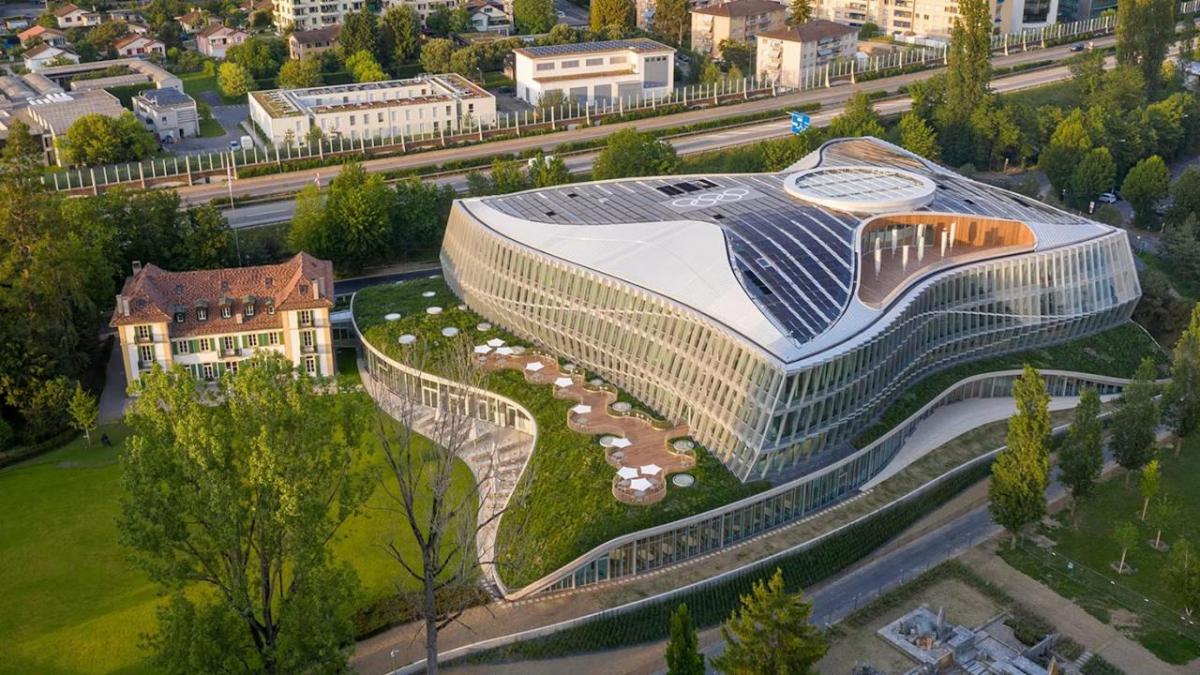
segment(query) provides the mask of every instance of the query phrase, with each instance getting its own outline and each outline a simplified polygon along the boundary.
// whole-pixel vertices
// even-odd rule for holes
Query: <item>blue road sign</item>
[[[795,134],[800,134],[804,132],[810,127],[811,121],[808,114],[800,112],[791,112],[791,132]]]

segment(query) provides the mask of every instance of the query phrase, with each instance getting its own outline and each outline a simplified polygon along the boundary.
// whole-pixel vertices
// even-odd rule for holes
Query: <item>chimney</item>
[[[134,276],[140,273],[142,269],[142,264],[139,260],[132,261],[132,271]]]
[[[315,297],[319,298],[326,296],[326,290],[324,286],[324,277],[319,277],[315,286],[318,291]]]
[[[319,279],[315,279],[311,286],[312,290],[312,295],[313,299],[320,299],[320,294],[319,283],[323,280]]]

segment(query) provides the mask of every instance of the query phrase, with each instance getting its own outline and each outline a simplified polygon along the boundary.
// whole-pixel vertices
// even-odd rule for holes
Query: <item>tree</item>
[[[1161,489],[1161,475],[1159,463],[1157,459],[1151,459],[1142,470],[1139,482],[1139,489],[1144,501],[1140,514],[1140,518],[1144,523],[1151,500],[1158,495]]]
[[[1180,538],[1173,544],[1166,563],[1162,569],[1162,577],[1186,615],[1190,617],[1200,601],[1200,561],[1194,548],[1186,538]]]
[[[341,28],[337,41],[343,56],[348,58],[364,50],[374,58],[378,58],[379,42],[379,29],[377,16],[369,10],[365,2],[360,11],[345,14],[342,19]]]
[[[1179,512],[1179,507],[1168,496],[1164,495],[1153,501],[1150,507],[1148,521],[1155,530],[1156,534],[1152,547],[1156,550],[1162,550],[1162,532],[1175,518]]]
[[[88,444],[90,445],[90,432],[96,427],[98,416],[98,406],[96,398],[84,390],[78,381],[68,405],[68,413],[70,417],[72,427],[84,433]]]
[[[1103,428],[1099,418],[1100,400],[1096,390],[1088,388],[1081,392],[1079,403],[1075,410],[1075,416],[1059,453],[1058,467],[1060,480],[1070,493],[1072,498],[1071,510],[1072,516],[1079,501],[1090,494],[1103,468]]]
[[[1189,215],[1181,223],[1164,226],[1164,232],[1160,240],[1159,248],[1161,257],[1169,263],[1174,273],[1192,283],[1200,282],[1200,241],[1197,237],[1196,215]]]
[[[563,159],[557,155],[546,156],[541,150],[530,160],[528,174],[528,181],[531,186],[537,188],[547,187],[569,183],[571,179],[570,173]]]
[[[897,126],[898,137],[897,139],[900,146],[932,161],[937,161],[939,157],[939,149],[936,130],[922,118],[912,111],[902,117]]]
[[[157,144],[153,137],[129,111],[116,118],[94,113],[80,117],[68,128],[64,139],[60,140],[59,149],[69,163],[96,165],[139,160],[151,154],[157,149]]]
[[[1107,147],[1093,148],[1086,153],[1073,173],[1069,184],[1068,193],[1076,207],[1083,209],[1101,193],[1109,190],[1113,187],[1115,179],[1115,166]]]
[[[1070,187],[1070,180],[1085,153],[1094,146],[1081,110],[1076,109],[1058,124],[1049,140],[1049,145],[1044,149],[1039,158],[1039,167],[1057,191]]]
[[[1142,361],[1133,378],[1125,387],[1121,400],[1112,416],[1112,432],[1110,442],[1116,462],[1127,470],[1125,481],[1127,485],[1131,473],[1140,469],[1151,459],[1156,439],[1155,431],[1159,423],[1159,410],[1154,398],[1158,392],[1155,382],[1156,367],[1152,359],[1148,357]]]
[[[252,77],[245,67],[231,62],[226,62],[221,64],[218,71],[218,88],[225,97],[239,97],[245,95],[255,86]]]
[[[450,71],[464,76],[470,78],[479,75],[481,70],[481,62],[477,51],[472,47],[464,47],[454,51],[451,55],[450,62]]]
[[[718,64],[714,61],[707,59],[700,75],[699,82],[706,85],[712,85],[722,81],[725,75]]]
[[[513,0],[513,18],[517,32],[521,34],[541,34],[550,31],[555,25],[557,21],[553,0]]]
[[[528,186],[526,177],[522,172],[520,163],[516,160],[505,160],[498,158],[493,160],[491,167],[491,182],[493,187],[492,194],[505,194],[525,190]]]
[[[782,139],[775,139],[761,142],[761,158],[763,170],[772,172],[781,171],[791,166],[811,152],[813,145],[819,144],[820,135],[817,129],[811,127],[806,133],[797,135],[792,135]]]
[[[631,28],[634,24],[634,3],[630,0],[593,0],[590,5],[590,13],[589,22],[593,32],[613,26],[621,28]]]
[[[1189,324],[1180,336],[1173,350],[1170,371],[1170,380],[1164,393],[1164,405],[1167,417],[1173,429],[1175,438],[1175,457],[1179,456],[1183,439],[1192,434],[1200,427],[1200,303],[1192,307]]]
[[[415,178],[399,182],[394,188],[395,195],[394,199],[391,250],[407,256],[440,245],[444,229],[456,192],[452,186],[423,182]]]
[[[369,51],[357,51],[346,60],[346,68],[352,75],[356,82],[370,82],[387,80],[388,76]]]
[[[1176,5],[1173,0],[1122,0],[1117,6],[1117,59],[1119,64],[1137,66],[1143,73],[1147,86],[1152,89],[1158,86],[1161,65],[1171,44],[1175,41]]]
[[[810,623],[811,604],[805,601],[799,593],[791,595],[785,591],[781,569],[777,569],[769,581],[758,580],[754,583],[750,594],[741,596],[741,605],[720,629],[726,645],[724,653],[711,661],[717,672],[734,674],[767,673],[788,673],[801,675],[814,672],[813,667],[828,651],[827,639],[818,628]]]
[[[846,103],[841,114],[834,118],[830,124],[828,130],[829,135],[834,138],[844,137],[865,136],[883,137],[885,132],[871,100],[865,92],[856,92]]]
[[[947,58],[944,103],[937,109],[936,116],[942,141],[942,155],[950,164],[957,165],[972,161],[977,154],[975,134],[969,129],[972,114],[987,98],[991,72],[990,67],[992,22],[990,6],[987,0],[966,0],[959,3],[959,15],[951,29]]]
[[[451,40],[443,38],[435,38],[426,42],[420,53],[420,62],[423,69],[430,73],[446,73],[451,71],[451,57],[454,51],[454,44]]]
[[[813,17],[813,5],[812,0],[791,0],[790,5],[790,10],[787,19],[787,25],[793,27],[811,21]]]
[[[672,45],[679,47],[683,46],[690,27],[691,19],[687,0],[658,0],[655,5],[653,24],[654,31]]]
[[[453,34],[473,32],[473,25],[470,13],[464,7],[458,7],[450,12],[449,21],[449,32]]]
[[[1134,211],[1134,221],[1144,227],[1153,224],[1156,218],[1153,209],[1154,204],[1168,194],[1170,179],[1170,172],[1162,158],[1157,155],[1152,155],[1136,164],[1125,177],[1121,187],[1122,196],[1129,202]]]
[[[3,161],[6,163],[25,160],[38,160],[41,155],[41,149],[29,131],[29,126],[19,119],[14,119],[10,122],[8,138],[3,149]]]
[[[450,32],[450,25],[451,21],[450,8],[446,5],[440,5],[434,9],[431,13],[426,16],[425,25],[427,32],[432,35],[439,37],[447,37]]]
[[[1167,222],[1172,224],[1182,222],[1190,215],[1200,216],[1200,169],[1189,167],[1183,171],[1171,186],[1170,191],[1172,206],[1167,215]],[[10,131],[10,145],[12,142],[12,132]]]
[[[1040,373],[1027,363],[1022,374],[1013,385],[1013,395],[1017,410],[1016,414],[1010,418],[1006,446],[997,456],[992,465],[992,479],[989,485],[989,509],[994,520],[1010,532],[1014,548],[1021,528],[1039,520],[1044,515],[1046,507],[1045,491],[1047,486],[1049,473],[1048,442],[1051,429],[1048,408],[1049,396]]]
[[[1135,546],[1139,537],[1138,528],[1132,523],[1126,521],[1115,526],[1112,534],[1114,542],[1117,543],[1121,550],[1120,559],[1116,567],[1116,571],[1120,574],[1126,573],[1127,568],[1126,563],[1127,554],[1130,548]]]
[[[724,62],[744,72],[753,71],[752,64],[756,54],[756,46],[750,42],[730,39],[726,39],[719,42],[718,49]]]
[[[686,604],[680,604],[672,614],[670,622],[670,635],[666,649],[667,675],[702,675],[706,672],[704,656],[699,649],[697,632],[688,612]]]
[[[1079,100],[1087,101],[1100,89],[1105,70],[1104,64],[1106,55],[1103,50],[1087,50],[1069,58],[1067,62],[1069,69],[1072,74],[1072,80],[1079,96]]]
[[[296,60],[289,60],[283,64],[278,73],[277,83],[280,88],[304,88],[318,86],[321,82],[321,72],[320,63],[315,57]]]
[[[227,50],[226,61],[243,66],[253,78],[268,78],[278,72],[280,64],[288,60],[288,46],[282,39],[262,36],[254,36],[241,43],[232,46]]]
[[[157,368],[140,379],[140,396],[131,403],[125,419],[133,431],[121,460],[123,490],[118,527],[120,541],[132,551],[135,563],[171,596],[168,604],[159,608],[159,631],[151,640],[161,668],[168,672],[293,672],[312,669],[331,671],[346,668],[344,645],[354,634],[345,599],[357,591],[357,579],[351,567],[334,561],[329,545],[341,526],[364,503],[370,484],[358,470],[365,419],[362,403],[352,398],[320,394],[315,380],[300,373],[281,355],[260,354],[242,362],[237,375],[220,378],[217,395],[205,394],[182,366],[165,372]],[[195,593],[197,585],[212,592]]]
[[[421,51],[421,20],[419,15],[413,7],[405,4],[389,6],[381,18],[381,41],[390,41],[390,51],[393,57],[393,69],[404,63],[410,62],[418,57]]]
[[[593,164],[593,179],[600,180],[626,177],[663,175],[672,173],[678,165],[678,159],[673,147],[649,134],[629,128],[611,134]]]

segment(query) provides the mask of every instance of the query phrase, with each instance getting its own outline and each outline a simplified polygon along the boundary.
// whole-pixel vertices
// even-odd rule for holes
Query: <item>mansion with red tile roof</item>
[[[335,371],[330,311],[334,304],[332,263],[301,252],[286,262],[273,265],[171,273],[152,264],[134,266],[134,274],[127,279],[118,297],[110,324],[117,329],[127,380],[130,384],[155,365],[166,368],[181,364],[199,379],[212,382],[226,372],[236,372],[238,363],[261,349],[282,353],[297,367],[314,376],[332,376]]]

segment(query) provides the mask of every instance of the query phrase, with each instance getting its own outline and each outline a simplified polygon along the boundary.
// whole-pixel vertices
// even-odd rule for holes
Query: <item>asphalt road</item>
[[[631,123],[593,127],[532,137],[367,161],[363,164],[368,170],[380,171],[414,167],[449,160],[503,153],[514,153],[536,148],[548,150],[567,140],[579,141],[606,136],[622,127],[635,126],[642,130],[671,127],[682,124],[820,101],[822,109],[812,115],[812,124],[825,125],[839,113],[845,100],[858,89],[894,88],[929,76],[933,70],[854,85],[847,85],[752,102],[744,105],[701,110]],[[788,135],[791,121],[782,119],[733,129],[699,133],[670,140],[680,155],[712,151]],[[340,171],[339,166],[238,180],[233,184],[233,195],[291,192],[313,183],[327,184]],[[294,208],[292,199],[244,206],[226,210],[225,214],[233,228],[251,227],[289,220]],[[1070,76],[1066,65],[998,78],[992,82],[992,90],[1001,93],[1047,85]],[[199,203],[229,197],[229,190],[223,183],[179,188],[184,203]],[[996,58],[997,66],[1069,56],[1068,46]],[[906,112],[911,104],[909,98],[879,102],[875,109],[883,115]],[[571,172],[589,171],[596,153],[586,153],[565,158]],[[426,180],[449,184],[461,191],[467,186],[463,174]],[[1112,37],[1096,41],[1098,46],[1110,44]]]

